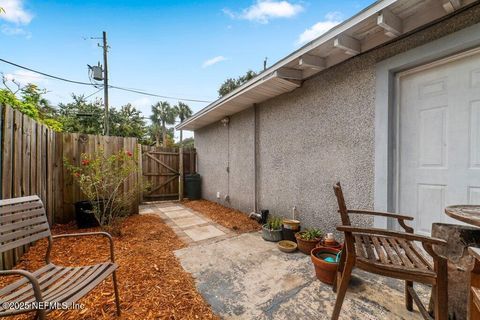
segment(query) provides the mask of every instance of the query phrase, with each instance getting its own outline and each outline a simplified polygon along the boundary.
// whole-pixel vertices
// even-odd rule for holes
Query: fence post
[[[179,200],[181,201],[183,200],[184,186],[184,178],[183,151],[183,147],[180,147],[179,150]]]
[[[141,144],[137,144],[138,156],[138,170],[137,177],[139,189],[139,194],[138,198],[139,204],[143,203],[143,195],[144,189],[143,178],[143,174],[142,155],[142,146]]]

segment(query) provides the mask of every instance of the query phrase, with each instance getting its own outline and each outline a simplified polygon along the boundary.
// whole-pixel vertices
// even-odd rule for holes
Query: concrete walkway
[[[140,214],[155,214],[162,218],[166,224],[172,228],[182,241],[191,245],[203,244],[214,241],[217,241],[229,238],[235,235],[228,229],[214,222],[200,213],[190,209],[178,203],[172,202],[156,202],[140,205]]]
[[[291,254],[281,253],[274,243],[264,241],[258,233],[249,233],[193,248],[187,247],[175,252],[184,269],[192,274],[196,280],[198,290],[212,307],[213,311],[224,319],[329,319],[337,296],[332,292],[331,286],[322,283],[315,278],[314,269],[309,256],[299,252]],[[418,311],[408,312],[404,306],[403,281],[375,276],[356,269],[342,309],[341,319],[422,319]],[[421,300],[428,301],[429,291],[427,287],[420,287]]]
[[[259,232],[247,233],[239,235],[215,223],[200,213],[173,202],[160,202],[141,205],[140,214],[156,214],[164,220],[188,246],[175,252],[184,269],[192,274],[196,281],[197,289],[210,305],[215,313],[224,319],[329,319],[334,305],[336,296],[329,285],[324,284],[316,279],[310,257],[299,252],[288,254],[280,252],[274,243],[264,241]],[[404,306],[403,281],[376,276],[356,269],[342,309],[341,319],[422,319],[418,311],[408,312]],[[415,285],[422,300],[427,303],[430,293],[428,287]]]

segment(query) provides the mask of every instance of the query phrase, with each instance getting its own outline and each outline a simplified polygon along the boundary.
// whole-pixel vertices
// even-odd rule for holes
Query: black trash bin
[[[195,200],[201,199],[201,178],[199,174],[190,174],[185,176],[185,189],[186,197],[190,199]]]

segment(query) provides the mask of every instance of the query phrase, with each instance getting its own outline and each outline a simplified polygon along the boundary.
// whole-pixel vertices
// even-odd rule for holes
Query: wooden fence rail
[[[74,203],[86,198],[81,194],[78,184],[74,183],[72,176],[66,170],[64,166],[64,158],[75,165],[79,165],[82,153],[88,153],[103,149],[108,156],[121,150],[133,151],[139,147],[136,138],[129,138],[89,135],[74,133],[64,133],[56,132],[7,106],[0,106],[0,117],[1,163],[0,167],[1,187],[0,194],[2,199],[38,194],[45,206],[49,222],[65,223],[71,221],[74,217]],[[27,248],[4,253],[0,258],[0,269],[10,269]],[[133,174],[124,186],[124,190],[128,190],[141,176]],[[133,212],[138,211],[138,202],[131,207]]]

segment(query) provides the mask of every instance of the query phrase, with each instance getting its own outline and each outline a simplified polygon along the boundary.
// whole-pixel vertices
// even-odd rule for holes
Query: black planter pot
[[[89,201],[81,201],[74,204],[75,208],[75,215],[76,219],[77,227],[81,229],[86,228],[90,228],[99,226],[99,224],[94,215],[92,203]]]

